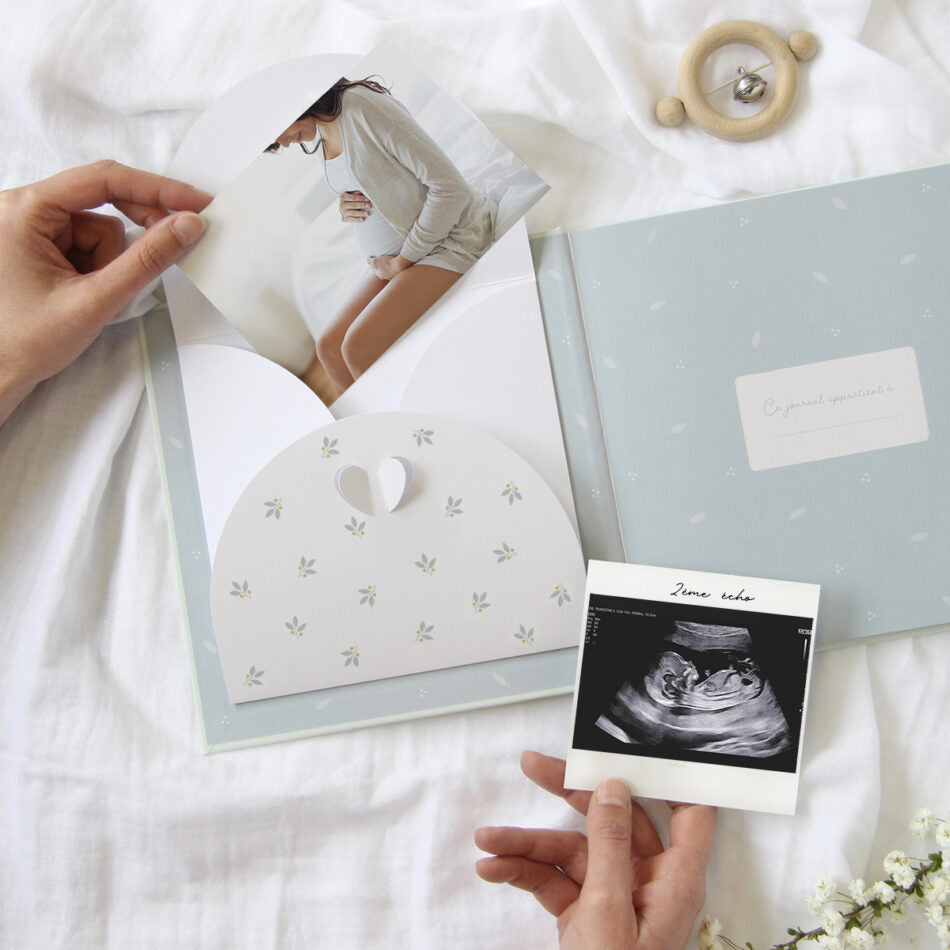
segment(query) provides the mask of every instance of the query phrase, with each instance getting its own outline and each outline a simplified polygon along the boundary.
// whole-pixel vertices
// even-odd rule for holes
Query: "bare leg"
[[[317,357],[339,394],[346,390],[353,382],[355,377],[350,372],[342,354],[343,342],[348,330],[374,298],[388,286],[388,282],[381,279],[370,273],[356,289],[320,336],[316,344]]]
[[[414,265],[396,275],[368,303],[344,332],[341,349],[347,369],[353,380],[358,378],[460,278],[461,274],[438,267],[426,265]]]
[[[326,406],[330,406],[338,397],[339,393],[316,354],[313,359],[300,378],[318,397]]]

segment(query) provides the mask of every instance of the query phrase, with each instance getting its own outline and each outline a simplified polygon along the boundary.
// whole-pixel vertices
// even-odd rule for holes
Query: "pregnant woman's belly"
[[[368,217],[361,222],[353,222],[359,246],[365,257],[393,256],[398,254],[403,244],[403,238],[374,206],[370,211]],[[341,193],[361,190],[350,172],[345,159],[345,152],[325,161],[325,166],[327,183],[334,192]]]
[[[365,257],[391,256],[398,254],[403,244],[403,239],[390,224],[376,209],[372,208],[367,218],[354,224],[359,245]]]

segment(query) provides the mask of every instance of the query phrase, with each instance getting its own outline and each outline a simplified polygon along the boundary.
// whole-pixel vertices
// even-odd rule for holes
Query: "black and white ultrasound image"
[[[812,619],[591,594],[573,742],[574,748],[791,772],[796,770],[812,629]]]

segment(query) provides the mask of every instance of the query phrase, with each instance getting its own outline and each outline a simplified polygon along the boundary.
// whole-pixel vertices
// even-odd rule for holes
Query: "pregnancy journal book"
[[[947,207],[950,173],[938,167],[528,241],[522,216],[547,188],[467,111],[389,50],[365,57],[307,57],[259,72],[209,108],[186,138],[170,172],[215,194],[202,243],[164,282],[169,305],[142,318],[141,331],[206,752],[572,691],[588,558],[822,585],[823,606],[815,648],[938,625],[950,619],[949,510],[940,488],[950,457],[947,428],[950,299],[942,270],[950,249],[938,208]],[[308,346],[366,262],[313,153],[261,154],[261,149],[340,76],[384,78],[413,122],[492,200],[496,241],[468,273],[329,407],[264,348],[279,317],[278,343]]]

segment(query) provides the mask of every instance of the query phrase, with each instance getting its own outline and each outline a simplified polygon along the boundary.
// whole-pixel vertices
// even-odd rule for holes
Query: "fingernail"
[[[183,245],[187,246],[196,242],[201,235],[204,229],[204,222],[197,214],[186,212],[177,216],[172,224],[172,228],[176,235]]]
[[[600,804],[613,806],[628,807],[630,802],[630,797],[628,788],[623,782],[617,779],[607,779],[598,786],[596,792],[597,799]]]

